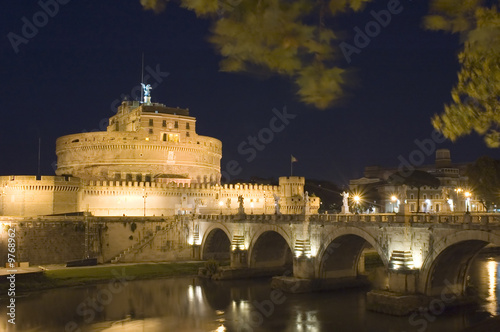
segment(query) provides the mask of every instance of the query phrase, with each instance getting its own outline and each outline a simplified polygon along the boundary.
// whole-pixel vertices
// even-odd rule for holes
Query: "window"
[[[119,173],[115,173],[114,177],[115,181],[120,181],[121,179],[121,174]]]
[[[153,126],[153,119],[149,119],[149,126]]]
[[[190,129],[190,124],[188,123],[186,123],[186,129],[190,130],[188,129]]]
[[[186,137],[190,137],[190,133],[188,132],[186,132]]]
[[[167,135],[168,134],[164,133],[162,135],[162,141],[167,141]]]
[[[132,174],[126,174],[126,180],[127,182],[131,182],[132,180]]]
[[[427,195],[425,193],[423,196],[424,201],[426,198],[427,200]]]
[[[178,128],[178,121],[175,121],[174,126],[174,128]]]
[[[115,125],[115,130],[118,131],[119,131],[119,124],[117,121]]]
[[[149,130],[149,134],[153,134],[153,130],[151,127]]]
[[[168,141],[173,142],[179,142],[179,134],[177,134],[169,133],[168,136]]]
[[[410,199],[414,199],[414,195],[412,194],[410,194]]]
[[[162,123],[162,127],[166,127],[166,120],[163,120]]]
[[[136,180],[137,182],[141,182],[142,180],[142,175],[141,174],[137,174],[136,176]]]

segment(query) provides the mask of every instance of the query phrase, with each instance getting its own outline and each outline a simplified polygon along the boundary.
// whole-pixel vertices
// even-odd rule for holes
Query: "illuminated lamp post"
[[[395,206],[397,199],[398,198],[394,195],[391,196],[392,208],[392,213],[396,212],[395,211]]]
[[[466,198],[466,213],[469,213],[470,212],[469,207],[470,203],[470,199],[471,193],[468,191],[467,190],[464,194],[464,195]]]
[[[220,200],[218,204],[220,208],[220,212],[221,216],[223,213],[222,212],[222,208],[224,204],[222,200]]]
[[[353,198],[356,208],[356,213],[359,213],[359,206],[361,199],[362,198],[358,195],[354,195]]]

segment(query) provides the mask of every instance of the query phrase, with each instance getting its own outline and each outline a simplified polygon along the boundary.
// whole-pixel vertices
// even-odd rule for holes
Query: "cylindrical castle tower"
[[[188,109],[173,108],[154,103],[143,104],[136,102],[125,101],[118,109],[118,113],[111,118],[106,132],[93,132],[69,135],[58,138],[56,142],[57,168],[56,175],[70,175],[87,180],[101,180],[191,183],[220,183],[220,162],[222,155],[222,142],[214,138],[198,135],[195,130],[196,118],[189,116]]]

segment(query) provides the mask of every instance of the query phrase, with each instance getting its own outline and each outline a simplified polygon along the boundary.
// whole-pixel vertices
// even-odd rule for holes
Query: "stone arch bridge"
[[[198,259],[227,259],[231,261],[230,267],[223,268],[216,277],[221,279],[271,275],[279,275],[273,279],[273,286],[292,292],[311,291],[354,284],[360,281],[359,275],[363,272],[363,249],[370,248],[377,252],[387,270],[388,277],[385,286],[368,294],[368,304],[372,309],[394,314],[406,314],[418,307],[424,306],[433,299],[445,296],[456,299],[455,304],[466,299],[468,269],[478,252],[489,244],[500,246],[500,216],[496,214],[426,214],[398,215],[392,214],[338,215],[201,215],[193,220],[189,241],[193,246]]]

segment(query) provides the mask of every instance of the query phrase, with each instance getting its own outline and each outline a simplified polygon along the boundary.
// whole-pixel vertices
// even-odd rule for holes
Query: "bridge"
[[[210,276],[215,279],[248,278],[273,275],[273,286],[287,292],[307,292],[366,284],[364,259],[366,250],[378,253],[385,269],[384,282],[367,294],[367,307],[382,312],[404,315],[417,308],[440,304],[458,305],[467,300],[467,275],[472,262],[481,249],[490,244],[500,247],[500,214],[477,213],[403,214],[253,214],[238,213],[230,215],[225,214],[130,217],[100,217],[87,214],[77,215],[26,217],[0,217],[0,252],[5,258],[8,238],[7,228],[16,227],[17,259],[34,265],[61,263],[90,256],[98,258],[100,262],[124,262],[190,260],[209,260],[230,261],[230,265],[221,267]]]
[[[467,300],[467,274],[473,260],[480,250],[489,244],[500,246],[500,215],[483,213],[479,214],[471,213],[449,214],[411,214],[407,215],[385,214],[286,215],[201,215],[192,220],[192,229],[189,240],[196,258],[205,259],[230,259],[230,266],[221,268],[213,277],[219,279],[274,275],[273,286],[289,292],[312,291],[359,284],[363,279],[359,277],[363,272],[363,250],[369,248],[377,252],[385,267],[388,277],[383,288],[368,293],[368,306],[375,310],[393,314],[404,315],[439,298],[454,299],[452,306]]]

